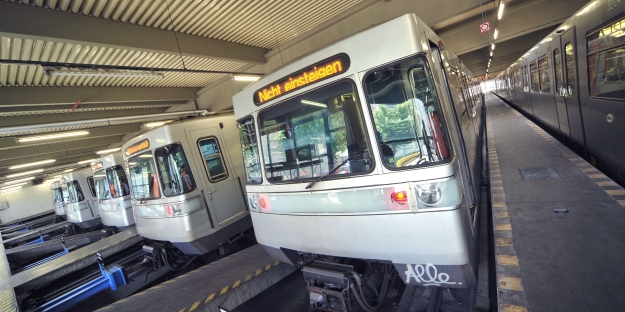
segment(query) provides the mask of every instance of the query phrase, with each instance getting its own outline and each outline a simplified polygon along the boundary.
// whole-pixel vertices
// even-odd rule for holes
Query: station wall
[[[9,208],[0,211],[0,224],[29,216],[46,211],[54,210],[51,192],[49,184],[41,184],[31,187],[24,188],[17,192],[11,193],[4,195],[0,195],[0,202],[5,200],[9,207]]]

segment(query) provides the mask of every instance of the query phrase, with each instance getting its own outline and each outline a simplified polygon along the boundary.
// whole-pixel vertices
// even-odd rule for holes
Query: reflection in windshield
[[[255,184],[262,183],[261,167],[255,126],[253,117],[248,117],[238,123],[241,144],[246,175],[247,183],[253,183]]]
[[[156,172],[154,163],[151,152],[147,152],[131,158],[128,160],[133,196],[137,200],[151,199],[160,198],[160,194],[158,184],[158,178]]]
[[[54,195],[54,202],[57,203],[62,203],[63,201],[63,197],[62,190],[59,186],[59,188],[55,188],[53,189]]]
[[[178,195],[190,192],[195,189],[195,185],[194,180],[182,147],[180,144],[172,144],[155,150],[155,155],[161,180],[161,185],[164,195],[169,197],[170,196]]]
[[[319,177],[348,158],[353,158],[333,174],[364,173],[372,168],[362,120],[353,84],[344,80],[333,85],[307,93],[264,111],[259,116],[261,127],[261,143],[267,179],[271,181],[281,181]]]
[[[121,165],[117,165],[106,169],[106,176],[109,186],[110,192],[112,197],[115,198],[126,196],[130,194],[130,191],[127,178],[122,166]]]
[[[83,201],[85,198],[84,194],[82,190],[78,181],[75,180],[67,183],[67,186],[69,194],[70,202],[74,203]]]
[[[368,99],[374,120],[382,157],[386,166],[392,168],[411,167],[441,161],[450,157],[445,129],[440,116],[441,114],[435,88],[429,71],[425,64],[424,58],[419,57],[377,70],[368,74],[365,78],[365,85]]]
[[[93,176],[96,189],[96,194],[98,199],[103,200],[112,198],[111,197],[111,196],[109,188],[109,184],[106,178],[106,176],[103,170],[99,170],[95,172],[94,171],[94,176]]]

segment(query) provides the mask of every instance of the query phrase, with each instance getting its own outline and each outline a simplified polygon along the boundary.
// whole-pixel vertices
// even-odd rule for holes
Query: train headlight
[[[419,201],[427,206],[434,206],[441,202],[443,196],[442,191],[440,187],[442,182],[433,182],[435,183],[419,184],[415,186],[415,190],[417,197]]]
[[[251,210],[258,210],[259,208],[259,201],[258,194],[248,193],[248,196],[247,194],[249,205]]]
[[[460,179],[457,175],[446,180],[415,184],[414,189],[416,195],[418,207],[420,209],[443,208],[457,208],[460,204],[462,200],[462,191]]]

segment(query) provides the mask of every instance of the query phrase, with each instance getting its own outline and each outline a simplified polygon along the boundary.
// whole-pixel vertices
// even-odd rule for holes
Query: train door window
[[[538,59],[538,65],[540,84],[540,92],[545,93],[550,93],[550,74],[548,66],[548,59],[546,55]]]
[[[449,145],[439,101],[434,87],[432,75],[423,56],[403,61],[369,72],[364,79],[365,89],[379,139],[380,149],[385,166],[390,169],[399,169],[412,168],[441,162],[447,160],[450,156]],[[471,100],[470,92],[467,87],[468,81],[464,76],[463,82]]]
[[[256,133],[256,129],[253,117],[246,117],[238,122],[239,133],[242,149],[244,166],[246,174],[246,182],[252,184],[257,184],[262,183],[261,163]]]
[[[157,175],[153,157],[151,152],[147,152],[131,157],[128,161],[133,197],[137,200],[142,201],[144,200],[160,198],[160,191],[158,182],[159,180]]]
[[[530,63],[530,76],[531,90],[534,92],[539,92],[540,90],[540,82],[539,77],[538,66],[536,61],[534,61]]]
[[[154,155],[159,173],[160,181],[163,194],[167,197],[179,195],[193,191],[195,188],[195,182],[183,149],[180,144],[172,144],[167,146],[158,148],[155,150]]]
[[[95,186],[93,177],[87,177],[87,183],[89,187],[89,188],[92,198],[95,198],[96,196],[95,190]]]
[[[104,170],[99,170],[95,172],[93,177],[95,185],[97,199],[104,200],[112,198],[111,197],[110,190],[108,181]]]
[[[69,195],[70,202],[75,203],[85,200],[85,197],[83,192],[78,181],[75,180],[67,183],[67,187]]]
[[[266,176],[269,181],[274,182],[313,178],[329,173],[337,176],[370,172],[373,168],[361,112],[358,104],[354,84],[349,80],[345,80],[308,92],[284,102],[283,104],[266,109],[259,114],[261,144]],[[389,90],[380,90],[382,94]],[[386,79],[393,79],[387,75]]]
[[[559,93],[563,85],[562,69],[561,58],[561,54],[558,48],[557,48],[553,50],[554,67],[555,79],[555,83],[556,93]]]
[[[566,80],[566,84],[568,87],[567,93],[569,97],[574,97],[576,93],[576,87],[575,58],[573,48],[574,50],[573,43],[569,42],[565,44],[565,52]]]
[[[217,139],[213,137],[210,138],[202,139],[198,141],[199,148],[205,163],[209,181],[213,183],[223,180],[227,177],[227,170]]]
[[[625,20],[621,20],[599,30],[589,35],[587,39],[588,49],[588,62],[589,80],[590,96],[597,97],[617,99],[625,99]],[[571,49],[571,55],[574,50]]]
[[[126,196],[130,194],[129,186],[127,178],[122,166],[121,165],[117,165],[106,169],[106,176],[108,184],[109,189],[112,197],[115,198]]]

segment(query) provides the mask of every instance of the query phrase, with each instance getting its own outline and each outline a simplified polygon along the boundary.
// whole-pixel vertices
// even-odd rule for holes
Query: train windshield
[[[63,196],[62,189],[59,187],[53,189],[54,197],[54,202],[57,203],[62,203],[63,201]]]
[[[95,184],[96,191],[96,195],[98,199],[103,200],[110,199],[111,197],[109,186],[104,170],[99,170],[95,172],[94,171],[94,176],[93,176]]]
[[[144,200],[160,198],[160,190],[158,184],[158,178],[156,172],[156,168],[151,152],[146,152],[139,155],[132,157],[128,161],[133,197],[137,200]]]
[[[68,189],[70,202],[74,203],[83,201],[85,198],[84,194],[82,190],[78,181],[75,180],[67,183],[67,187]]]
[[[259,114],[261,145],[266,176],[269,181],[273,182],[313,178],[326,174],[337,166],[341,165],[332,175],[356,174],[368,172],[373,169],[362,119],[353,83],[346,80],[306,93],[263,111]]]
[[[430,72],[423,57],[416,58],[399,62],[370,72],[365,76],[364,84],[373,117],[380,150],[385,166],[391,169],[407,168],[425,165],[442,161],[448,158],[450,154],[446,129],[443,124],[442,113]]]
[[[111,197],[116,198],[126,196],[130,194],[130,190],[127,178],[122,166],[120,165],[116,165],[106,169],[106,177],[111,196]]]
[[[163,192],[164,195],[168,197],[182,194],[190,192],[195,189],[195,184],[193,176],[182,147],[180,144],[173,144],[159,148],[155,150],[155,155],[160,176],[160,181]]]
[[[253,117],[248,117],[238,122],[238,125],[242,150],[247,183],[257,184],[262,183],[262,176],[260,167],[261,165],[255,126]]]

